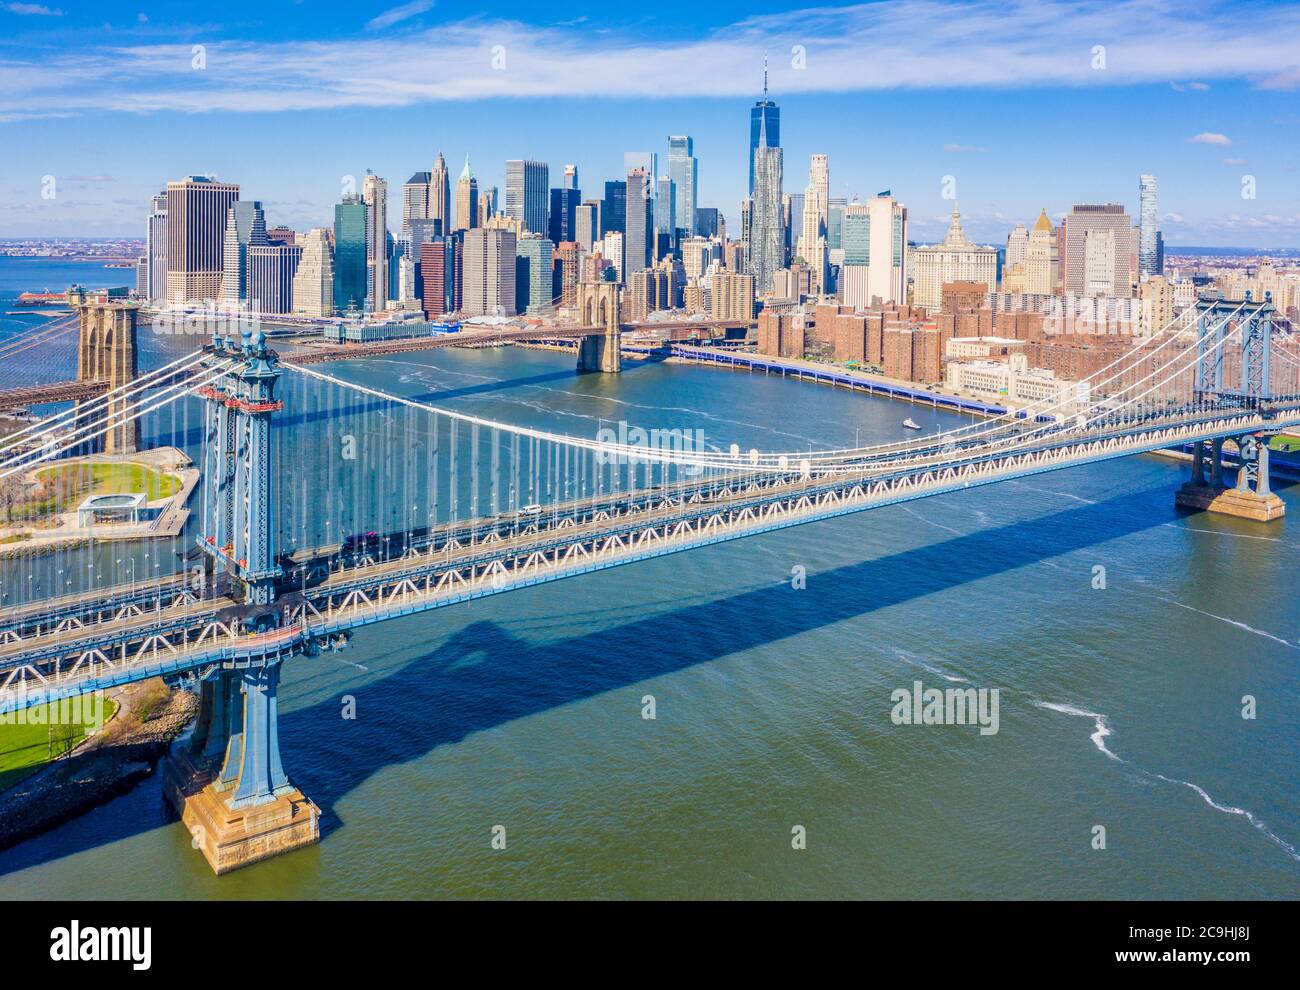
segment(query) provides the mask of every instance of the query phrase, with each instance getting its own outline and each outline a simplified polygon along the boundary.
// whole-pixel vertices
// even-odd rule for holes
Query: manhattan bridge
[[[285,663],[342,646],[364,626],[557,580],[838,516],[1081,465],[1165,449],[1191,451],[1191,480],[1178,495],[1180,504],[1268,521],[1282,514],[1282,502],[1269,490],[1269,438],[1300,423],[1300,353],[1268,300],[1205,298],[1082,382],[1076,392],[907,441],[818,450],[707,449],[689,443],[647,446],[521,427],[364,386],[273,349],[261,332],[214,336],[201,348],[141,374],[119,339],[109,371],[84,373],[115,346],[95,340],[91,305],[79,300],[82,379],[7,398],[66,406],[0,438],[0,483],[21,488],[51,469],[94,470],[87,452],[131,451],[141,421],[169,417],[174,431],[198,439],[189,509],[172,509],[178,553],[158,548],[110,567],[81,543],[10,549],[0,561],[0,713],[157,677],[197,683],[201,713],[192,735],[166,762],[163,787],[215,870],[225,871],[318,839],[318,809],[293,783],[280,755],[277,690]],[[577,337],[580,368],[602,374],[619,371],[618,304],[584,286],[585,324],[559,336]],[[279,425],[313,423],[315,444],[281,444]],[[54,492],[47,516],[74,513],[85,491]],[[1234,444],[1240,464],[1234,487],[1224,483],[1223,441]],[[0,367],[28,343],[0,344]]]

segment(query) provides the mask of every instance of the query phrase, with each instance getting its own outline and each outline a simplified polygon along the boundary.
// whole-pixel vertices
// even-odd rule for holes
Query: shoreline
[[[189,690],[170,688],[157,679],[127,686],[117,695],[118,709],[97,733],[88,737],[67,756],[54,760],[0,794],[0,851],[50,831],[131,790],[154,773],[173,740],[182,734],[197,714],[198,700]]]

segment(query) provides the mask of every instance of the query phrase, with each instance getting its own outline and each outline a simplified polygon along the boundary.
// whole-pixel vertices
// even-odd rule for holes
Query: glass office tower
[[[360,196],[350,195],[335,207],[335,252],[333,293],[335,310],[341,314],[350,309],[363,312],[367,298],[367,233],[366,226],[367,208]]]

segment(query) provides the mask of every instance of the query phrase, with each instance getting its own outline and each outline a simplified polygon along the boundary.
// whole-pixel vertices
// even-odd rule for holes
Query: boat
[[[910,418],[906,418],[902,424],[905,428],[913,430],[918,430],[922,429],[921,425]]]

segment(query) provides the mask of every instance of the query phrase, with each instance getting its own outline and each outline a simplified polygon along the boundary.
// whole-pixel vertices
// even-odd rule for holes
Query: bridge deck
[[[96,640],[154,642],[153,651],[108,669],[92,664],[77,677],[61,676],[52,689],[62,695],[208,663],[272,644],[288,645],[308,637],[328,636],[377,621],[668,553],[899,502],[1195,441],[1293,425],[1300,415],[1292,411],[1281,421],[1239,412],[1190,423],[1175,421],[1066,438],[1027,449],[988,454],[930,454],[893,469],[863,464],[844,476],[817,479],[786,475],[752,478],[747,483],[701,488],[696,501],[653,499],[628,514],[566,521],[453,549],[447,548],[330,573],[322,584],[284,595],[284,605],[296,610],[296,622],[256,640],[237,632],[196,646],[194,626],[171,644],[158,645],[159,614],[117,620],[65,637],[28,638],[0,646],[0,667],[13,674],[59,657],[70,658]],[[225,598],[176,609],[177,622],[210,620],[213,610],[232,607]],[[14,688],[0,691],[0,710],[18,704]]]

